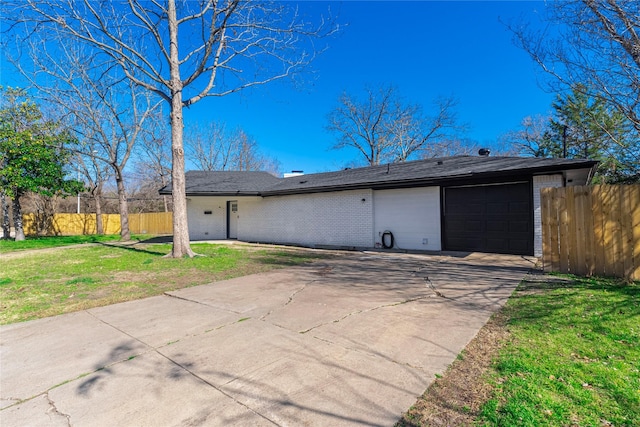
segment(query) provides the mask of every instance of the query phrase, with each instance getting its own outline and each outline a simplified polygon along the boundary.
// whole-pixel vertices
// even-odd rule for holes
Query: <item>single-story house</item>
[[[367,248],[389,248],[432,251],[473,251],[541,256],[542,248],[540,198],[540,188],[588,184],[598,162],[592,160],[475,156],[454,156],[321,173],[303,174],[280,178],[265,172],[217,171],[191,171],[186,173],[186,186],[189,232],[191,240],[238,239],[251,242],[290,244],[310,247]],[[171,185],[160,190],[160,194],[171,194]]]

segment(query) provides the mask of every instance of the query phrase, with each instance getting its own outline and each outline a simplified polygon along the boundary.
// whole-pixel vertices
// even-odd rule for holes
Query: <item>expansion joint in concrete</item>
[[[249,411],[262,418],[275,426],[281,427],[278,423],[264,415],[242,402],[237,399],[232,395],[228,393],[205,378],[199,375],[191,370],[186,366],[174,360],[166,355],[156,351],[156,353],[167,360],[186,372],[193,377],[198,380],[232,400],[237,404],[243,407]]]
[[[242,314],[239,312],[235,311],[218,307],[215,307],[207,304],[200,301],[194,300],[187,298],[182,297],[166,292],[162,295],[170,298],[174,298],[180,300],[188,302],[202,305],[209,308],[213,308],[221,310],[223,310],[236,314]]]

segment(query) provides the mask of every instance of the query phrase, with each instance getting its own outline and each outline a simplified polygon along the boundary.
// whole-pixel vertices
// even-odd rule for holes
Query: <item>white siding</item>
[[[560,187],[564,186],[563,176],[560,173],[555,175],[542,175],[533,177],[533,194],[534,216],[534,256],[538,257],[542,256],[542,236],[541,213],[541,202],[540,189],[547,187]]]
[[[227,198],[219,197],[193,197],[189,196],[187,199],[187,209],[189,232],[189,236],[190,240],[213,240],[226,239],[226,204]],[[204,214],[205,211],[211,211],[211,214]]]
[[[239,205],[240,217],[238,227],[238,236],[239,240],[280,243],[289,243],[307,246],[343,246],[361,248],[373,247],[372,231],[373,226],[372,197],[372,190],[354,190],[325,193],[267,197],[261,199],[241,200]]]
[[[385,190],[374,190],[374,235],[375,243],[380,244],[382,233],[387,230],[392,232],[394,237],[397,248],[415,250],[432,250],[437,251],[441,250],[440,187],[434,187]]]

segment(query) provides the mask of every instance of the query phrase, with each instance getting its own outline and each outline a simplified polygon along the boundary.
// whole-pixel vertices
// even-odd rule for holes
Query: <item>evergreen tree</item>
[[[66,179],[65,167],[72,153],[63,145],[70,140],[69,134],[61,130],[55,122],[44,119],[39,107],[20,89],[0,88],[0,192],[13,199],[13,214],[16,240],[24,240],[24,235],[20,197],[26,193],[31,192],[50,196],[72,194],[82,190],[82,185],[79,181]]]
[[[550,121],[550,143],[552,147],[552,157],[593,159],[600,161],[595,179],[596,182],[611,183],[622,181],[633,180],[634,174],[638,179],[637,146],[639,141],[631,142],[633,130],[626,119],[619,112],[608,107],[602,99],[588,96],[586,89],[583,85],[576,85],[570,94],[559,95],[553,106],[554,114]],[[634,156],[634,143],[636,147]]]
[[[576,85],[570,93],[558,95],[556,100],[552,105],[553,115],[548,119],[538,121],[528,118],[523,121],[522,129],[508,134],[507,138],[520,147],[523,153],[537,157],[566,158],[580,158],[596,160],[600,162],[593,182],[600,183],[625,183],[640,182],[640,141],[634,128],[627,118],[618,111],[608,106],[602,99],[589,96],[587,89],[582,85]]]

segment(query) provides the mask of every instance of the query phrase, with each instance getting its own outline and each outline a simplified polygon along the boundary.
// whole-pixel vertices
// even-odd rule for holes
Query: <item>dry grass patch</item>
[[[397,427],[435,426],[460,427],[473,425],[481,410],[484,403],[491,397],[492,387],[484,379],[484,375],[491,366],[493,360],[498,354],[500,347],[508,339],[509,334],[506,328],[506,316],[502,313],[496,313],[479,332],[448,369],[444,375],[439,376],[397,424]]]

